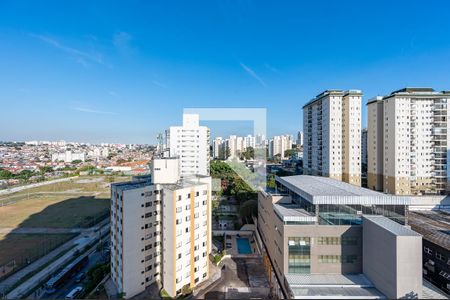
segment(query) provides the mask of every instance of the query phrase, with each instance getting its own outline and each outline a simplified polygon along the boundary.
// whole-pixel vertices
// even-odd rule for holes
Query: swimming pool
[[[249,240],[248,238],[236,238],[237,246],[239,255],[240,254],[251,254],[252,252]]]

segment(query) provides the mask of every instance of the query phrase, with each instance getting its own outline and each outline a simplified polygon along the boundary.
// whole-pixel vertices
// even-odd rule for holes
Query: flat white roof
[[[385,229],[397,236],[418,236],[420,237],[421,235],[407,227],[400,224],[386,217],[379,215],[363,215],[363,227],[365,221],[368,220]]]
[[[401,196],[397,196],[385,194],[368,189],[360,187],[334,179],[326,177],[303,175],[295,175],[297,176],[276,177],[276,180],[287,188],[313,204],[323,204],[370,205],[409,205],[411,201],[411,197]]]
[[[286,274],[285,276],[291,290],[295,299],[378,299],[382,299],[386,297],[374,287],[373,283],[362,274],[342,275],[344,274]]]
[[[285,222],[289,221],[292,222],[314,222],[318,221],[316,216],[309,213],[303,209],[298,205],[294,204],[274,204],[274,210],[277,215]]]

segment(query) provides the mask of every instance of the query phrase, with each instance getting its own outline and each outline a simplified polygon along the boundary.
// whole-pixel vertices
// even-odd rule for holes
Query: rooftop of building
[[[408,213],[408,223],[412,229],[421,234],[423,238],[433,243],[450,251],[450,213],[445,211],[414,211]]]
[[[295,299],[312,299],[310,298],[320,299],[384,299],[385,297],[373,284],[367,277],[362,274],[353,274],[349,275],[337,274],[286,274],[285,276],[291,290]]]
[[[363,91],[354,89],[346,90],[334,89],[330,89],[322,92],[312,99],[306,103],[303,107],[304,108],[321,99],[327,96],[334,95],[340,96],[353,95],[357,95],[362,96],[362,92]]]
[[[305,210],[300,207],[299,205],[290,203],[286,204],[287,203],[274,203],[274,212],[285,222],[314,222],[318,219],[316,216],[309,213]]]
[[[367,220],[368,220],[383,228],[387,230],[396,236],[415,236],[420,237],[421,235],[407,227],[400,224],[384,216],[378,215],[363,215],[363,223]]]
[[[285,276],[295,299],[344,299],[383,299],[385,297],[364,274],[286,274]],[[447,295],[427,281],[423,279],[422,296],[423,299],[449,299]]]
[[[375,205],[408,205],[411,201],[410,197],[404,196],[397,196],[385,194],[357,186],[334,179],[326,177],[303,175],[295,175],[297,176],[280,177],[276,177],[276,181],[280,183],[306,200],[313,204],[337,204],[358,205],[362,204]]]
[[[138,188],[142,188],[146,186],[152,185],[151,175],[147,175],[143,176],[134,176],[132,180],[125,182],[114,183],[110,184],[117,189],[122,190],[129,190]],[[199,180],[210,177],[205,175],[190,175],[182,178],[176,183],[170,183],[166,184],[162,183],[161,185],[165,188],[172,190],[189,187],[201,184],[205,184],[206,183]]]
[[[377,96],[372,98],[368,100],[367,105],[378,102],[382,102],[383,100],[398,96],[430,97],[441,97],[441,96],[450,94],[450,91],[439,91],[441,92],[436,91],[432,88],[426,87],[407,87],[391,92],[391,94],[384,96]]]

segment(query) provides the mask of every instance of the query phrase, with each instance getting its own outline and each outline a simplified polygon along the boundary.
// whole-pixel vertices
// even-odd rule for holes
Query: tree
[[[258,211],[257,200],[249,200],[241,204],[239,211],[239,215],[241,219],[245,221],[247,223],[251,223],[252,217],[256,217],[258,213]]]
[[[276,187],[275,177],[274,174],[269,174],[267,180],[267,185],[266,183],[267,188],[275,189]]]
[[[243,159],[249,160],[254,158],[255,154],[254,148],[252,147],[247,147],[245,151],[241,153],[241,154],[240,158]]]
[[[44,166],[39,168],[41,174],[50,173],[52,173],[54,171],[52,167],[50,166]]]
[[[290,158],[299,152],[298,151],[297,149],[287,149],[289,150],[285,150],[284,153],[284,157],[288,157]]]
[[[0,170],[0,179],[10,179],[14,177],[14,174],[11,172],[7,170],[1,169]]]
[[[76,160],[74,160],[70,163],[75,164],[80,164],[82,161],[78,159]]]
[[[30,170],[22,170],[19,174],[14,177],[21,179],[22,179],[26,181],[28,181],[30,177],[32,177],[34,174],[34,172]]]
[[[182,293],[184,296],[189,295],[192,293],[192,289],[189,284],[187,284],[183,286],[182,289]]]

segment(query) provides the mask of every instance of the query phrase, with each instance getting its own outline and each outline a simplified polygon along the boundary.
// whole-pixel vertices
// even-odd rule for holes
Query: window
[[[288,237],[288,273],[310,273],[310,237]]]
[[[444,257],[441,253],[437,252],[436,253],[436,258],[437,258],[442,261],[445,261],[446,260],[445,255]]]
[[[319,255],[319,263],[332,263],[330,264],[339,263],[344,263],[342,264],[350,263],[354,263],[357,259],[358,258],[357,255],[342,255],[344,256],[338,255]]]

